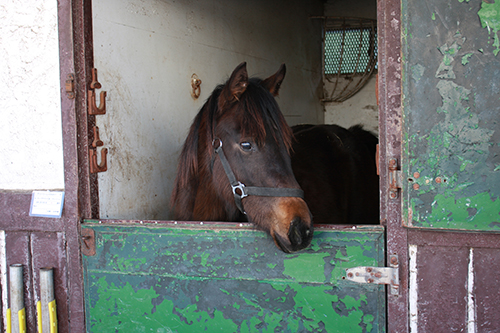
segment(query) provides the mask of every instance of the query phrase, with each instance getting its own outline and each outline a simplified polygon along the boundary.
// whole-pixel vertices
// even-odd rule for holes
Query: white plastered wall
[[[57,17],[57,0],[16,0],[0,2],[0,81],[2,85],[0,92],[0,191],[10,192],[15,191],[64,189],[64,178],[59,73],[59,55]],[[0,229],[0,286],[7,287],[7,273],[5,239],[5,232]],[[7,302],[7,292],[2,294],[2,318],[6,318]]]
[[[59,55],[56,0],[17,0],[0,2],[0,81],[2,85],[0,93],[0,190],[64,189],[64,178],[59,73]]]
[[[325,110],[325,124],[336,124],[347,128],[354,125],[363,124],[364,128],[371,131],[375,134],[378,134],[378,109],[375,90],[376,82],[376,76],[373,74],[366,84],[357,94],[343,102],[339,103],[332,102],[324,104]],[[372,19],[377,19],[376,4],[376,0],[363,0],[354,2],[350,0],[328,0],[325,4],[325,16],[365,18]]]
[[[376,134],[378,133],[378,107],[376,101],[376,92],[375,90],[376,76],[372,75],[364,87],[356,94],[352,97],[341,103],[325,103],[325,124],[336,124],[347,128],[354,125],[362,124],[366,130],[368,130]]]
[[[119,0],[97,1],[93,2],[94,30],[94,61],[103,90],[107,91],[107,115],[96,116],[101,138],[108,151],[108,171],[99,174],[100,218],[121,219],[169,219],[169,200],[176,172],[178,156],[192,120],[217,84],[223,83],[239,63],[246,61],[249,76],[267,77],[276,72],[282,62],[287,64],[287,73],[277,101],[290,125],[301,123],[324,123],[324,113],[320,101],[322,89],[321,70],[321,22],[309,19],[309,15],[322,15],[323,1],[279,0],[238,1],[230,0],[219,1]],[[193,72],[202,80],[201,95],[196,101],[190,95],[190,82]]]

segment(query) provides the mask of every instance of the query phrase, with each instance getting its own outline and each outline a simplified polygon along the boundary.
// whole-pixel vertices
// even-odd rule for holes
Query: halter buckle
[[[242,199],[248,196],[248,195],[245,189],[245,185],[242,183],[238,181],[238,183],[234,185],[231,185],[233,193],[235,197],[237,196],[241,198],[239,199]],[[239,194],[237,191],[238,189],[240,192]]]

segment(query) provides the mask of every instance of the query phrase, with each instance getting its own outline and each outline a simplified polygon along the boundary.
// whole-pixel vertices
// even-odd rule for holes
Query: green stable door
[[[499,122],[500,88],[499,84],[500,66],[499,51],[500,1],[471,2],[467,1],[436,1],[428,6],[422,6],[421,1],[407,0],[403,2],[403,90],[404,94],[403,113],[404,124],[403,137],[403,222],[408,227],[417,228],[451,230],[500,232],[500,139]]]
[[[343,229],[317,228],[311,247],[296,254],[286,254],[278,249],[267,234],[253,229],[250,224],[210,224],[204,223],[176,224],[138,224],[118,225],[88,222],[83,225],[84,233],[94,232],[96,254],[83,257],[84,268],[87,332],[384,332],[386,320],[385,300],[386,286],[373,283],[361,284],[346,279],[346,269],[361,266],[384,266],[384,228],[379,226]]]

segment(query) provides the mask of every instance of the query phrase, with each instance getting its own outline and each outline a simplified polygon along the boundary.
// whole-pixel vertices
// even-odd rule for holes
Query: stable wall
[[[323,108],[320,102],[322,90],[321,69],[321,23],[308,18],[312,15],[322,15],[323,8],[322,1],[187,1],[95,1],[93,5],[94,27],[94,61],[103,90],[107,91],[107,114],[96,117],[104,147],[108,148],[108,171],[99,174],[100,218],[121,219],[168,219],[170,195],[175,177],[178,156],[192,120],[217,84],[223,83],[239,63],[246,61],[250,76],[266,77],[274,74],[283,62],[287,65],[286,77],[277,100],[289,124],[324,122]],[[202,80],[201,96],[196,100],[191,97],[191,77],[194,72]]]
[[[357,94],[343,102],[339,103],[332,102],[328,103],[325,103],[325,123],[330,124],[336,124],[346,128],[358,124],[363,124],[365,129],[372,131],[374,133],[378,133],[378,108],[376,98],[376,75],[372,75],[369,79],[366,84]]]
[[[59,70],[59,53],[57,19],[57,1],[18,0],[0,3],[0,77],[1,86],[0,93],[0,190],[64,189],[64,169],[63,162]]]

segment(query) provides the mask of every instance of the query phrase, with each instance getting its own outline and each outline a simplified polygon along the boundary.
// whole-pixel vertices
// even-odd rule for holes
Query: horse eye
[[[251,151],[252,149],[252,144],[248,142],[241,142],[240,145],[242,149],[242,150],[247,151]]]

